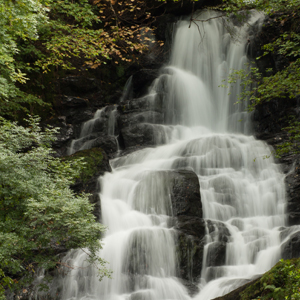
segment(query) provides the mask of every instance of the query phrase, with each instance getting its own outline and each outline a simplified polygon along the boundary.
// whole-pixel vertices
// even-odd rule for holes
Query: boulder
[[[138,124],[124,128],[121,128],[121,133],[122,139],[126,148],[140,146],[152,146],[162,144],[165,142],[166,138],[164,130],[159,125],[155,125],[144,123]]]
[[[209,267],[208,272],[206,275],[209,280],[215,279],[219,277],[223,276],[224,269],[219,267],[224,265],[226,261],[226,256],[227,244],[230,240],[230,233],[227,227],[221,222],[217,221],[207,220],[206,223],[206,229],[210,238],[211,242],[207,246],[206,253],[206,266]]]
[[[213,221],[209,220],[205,221],[202,218],[202,208],[199,183],[197,175],[193,171],[185,170],[178,170],[170,172],[171,184],[170,190],[173,212],[175,225],[174,228],[178,231],[177,242],[178,271],[179,277],[194,284],[201,276],[204,248],[206,241],[205,237],[207,232],[215,242],[211,243],[208,250],[207,264],[212,267],[224,265],[226,258],[226,245],[230,238],[230,233],[226,226],[221,222]]]
[[[118,146],[116,138],[113,136],[108,136],[103,134],[103,135],[98,136],[92,143],[92,147],[98,147],[103,149],[108,155],[109,156],[118,151]]]
[[[222,242],[214,242],[209,245],[208,246],[208,252],[206,260],[206,266],[209,267],[216,267],[224,265],[226,261],[226,243]]]
[[[200,198],[200,188],[198,178],[194,172],[185,170],[173,170],[171,171],[146,171],[137,185],[132,200],[133,208],[144,213],[152,213],[153,211],[159,214],[167,215],[174,218],[178,217],[187,218],[185,219],[175,219],[178,220],[189,221],[191,217],[202,218],[202,206]],[[155,188],[149,190],[153,185]],[[195,229],[197,231],[196,226]]]
[[[197,176],[193,171],[185,170],[177,170],[173,171],[169,171],[170,177],[170,192],[175,226],[174,227],[177,231],[176,248],[178,263],[178,276],[184,280],[188,288],[191,296],[199,291],[195,284],[201,275],[203,255],[203,251],[205,243],[205,222],[202,218],[202,207],[199,181]]]
[[[185,170],[169,170],[165,171],[146,172],[137,186],[132,205],[137,210],[146,213],[153,210],[159,213],[168,214],[170,217],[169,226],[176,229],[175,240],[177,263],[177,276],[182,279],[184,283],[189,289],[191,295],[198,291],[196,282],[200,275],[202,267],[203,251],[205,242],[206,224],[202,217],[202,207],[200,193],[200,187],[197,175],[193,171]],[[130,239],[131,247],[127,254],[128,259],[123,267],[123,272],[131,276],[135,274],[147,275],[151,268],[149,260],[150,258],[147,250],[155,237],[151,237],[152,230],[141,230],[133,233]],[[154,186],[157,181],[164,183],[157,186],[162,188],[148,191],[148,186]],[[141,201],[141,197],[146,197],[145,201]],[[171,203],[172,209],[169,208]]]
[[[180,216],[197,217],[202,218],[202,206],[200,194],[200,187],[198,177],[193,171],[185,170],[177,170],[170,173],[170,178],[172,182],[171,195],[172,207],[174,216]]]

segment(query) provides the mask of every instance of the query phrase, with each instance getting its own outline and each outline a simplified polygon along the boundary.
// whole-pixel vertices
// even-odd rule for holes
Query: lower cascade
[[[253,277],[270,269],[281,257],[280,227],[285,226],[285,192],[284,175],[269,155],[271,151],[267,145],[251,136],[251,115],[244,112],[246,104],[234,104],[240,91],[238,85],[232,89],[230,97],[227,90],[218,87],[233,69],[241,69],[248,60],[246,55],[249,44],[249,36],[254,27],[258,27],[263,16],[253,12],[244,25],[236,26],[226,22],[236,33],[235,42],[221,18],[214,18],[218,13],[203,11],[197,15],[197,25],[184,20],[177,23],[169,65],[161,70],[161,74],[153,83],[147,95],[140,99],[153,108],[153,113],[148,114],[143,125],[152,129],[157,146],[153,148],[147,148],[111,160],[112,172],[100,177],[102,222],[108,228],[103,239],[103,248],[99,255],[109,263],[108,267],[112,272],[112,279],[105,278],[100,282],[97,276],[97,270],[86,262],[87,254],[80,250],[70,251],[64,259],[66,264],[77,266],[63,278],[62,299],[141,300],[185,300],[189,299],[208,300],[229,292]],[[186,254],[192,258],[188,262],[187,279],[183,280],[179,271],[177,217],[185,214],[176,208],[173,200],[174,192],[180,185],[184,174],[196,174],[200,183],[199,212],[197,218],[203,220],[203,250],[201,271],[195,275],[193,271],[193,245]],[[187,280],[198,289],[191,294]],[[162,106],[162,112],[155,112],[159,102]],[[200,22],[210,17],[210,21]],[[183,197],[180,201],[189,201]]]

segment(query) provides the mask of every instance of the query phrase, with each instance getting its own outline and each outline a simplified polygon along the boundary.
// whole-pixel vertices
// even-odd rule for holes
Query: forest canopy
[[[153,11],[166,3],[166,1],[154,1],[132,0],[119,1],[79,0],[75,1],[67,0],[60,1],[48,0],[0,0],[0,44],[0,115],[18,120],[20,111],[35,113],[37,107],[45,105],[47,101],[40,91],[32,86],[28,89],[26,86],[32,84],[28,80],[39,77],[43,77],[45,73],[58,72],[62,70],[89,70],[103,67],[107,63],[114,65],[122,64],[129,65],[138,60],[141,55],[147,52],[150,46],[159,48],[163,46],[163,41],[156,41],[151,27],[155,19]],[[220,4],[208,9],[216,9],[227,14],[236,14],[240,11],[254,8],[269,14],[279,11],[286,14],[290,12],[296,14],[300,6],[299,0],[257,0],[253,1],[235,0],[222,0]],[[288,33],[269,46],[265,46],[267,51],[275,49],[295,58],[290,68],[297,68],[297,38],[297,30],[292,30],[293,34]],[[282,78],[287,78],[288,70],[276,74]],[[36,83],[41,89],[45,89],[44,83]],[[282,40],[284,44],[278,44]],[[299,78],[293,78],[293,82]]]

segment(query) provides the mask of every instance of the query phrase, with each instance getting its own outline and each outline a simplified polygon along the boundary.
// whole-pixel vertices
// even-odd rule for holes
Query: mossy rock
[[[84,183],[85,183],[94,176],[97,171],[98,171],[98,167],[101,166],[103,159],[103,150],[99,148],[91,148],[93,149],[79,151],[68,157],[67,156],[67,160],[71,160],[80,158],[83,159],[84,163],[85,163],[85,167],[82,171],[81,175],[80,176],[80,180]]]
[[[300,299],[300,258],[295,259],[287,260],[282,260],[277,263],[273,268],[260,277],[242,286],[226,295],[213,299],[216,300],[267,300]]]
[[[296,299],[300,299],[300,259],[282,260],[275,265],[271,270],[267,272],[256,282],[252,285],[245,289],[241,294],[241,300],[255,299],[268,300]]]
[[[97,181],[98,177],[102,175],[106,172],[110,172],[111,170],[108,159],[107,155],[103,149],[99,148],[93,148],[91,149],[79,151],[69,156],[63,158],[64,160],[71,161],[77,159],[82,159],[85,164],[85,166],[82,170],[80,175],[76,182],[72,187],[74,191],[80,193],[80,192],[95,193],[100,191],[97,185]]]

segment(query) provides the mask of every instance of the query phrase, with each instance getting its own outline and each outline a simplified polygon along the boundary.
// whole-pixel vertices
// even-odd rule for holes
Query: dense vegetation
[[[116,2],[113,6],[111,1],[67,0],[62,1],[50,0],[20,0],[16,1],[0,0],[0,23],[1,27],[0,38],[1,45],[0,50],[0,115],[18,120],[20,111],[31,112],[37,112],[36,106],[46,105],[47,99],[42,95],[45,89],[46,73],[50,73],[53,80],[63,70],[74,70],[78,73],[98,68],[109,62],[114,65],[125,63],[129,64],[139,59],[140,55],[153,43],[158,47],[163,46],[152,39],[152,31],[149,26],[153,20],[150,13],[146,1],[128,1]],[[154,2],[154,6],[162,4]],[[28,82],[29,77],[33,80]]]
[[[293,259],[284,261],[282,260],[275,265],[269,272],[265,273],[262,277],[240,294],[242,300],[281,300],[285,299],[290,300],[296,300],[300,299],[300,288],[299,284],[300,280],[300,259]]]
[[[78,159],[71,162],[63,161],[52,156],[53,152],[50,146],[56,133],[56,129],[46,129],[43,133],[38,125],[39,118],[31,118],[27,128],[18,125],[1,118],[0,123],[0,248],[0,300],[4,297],[4,289],[8,287],[15,289],[19,286],[24,287],[30,285],[35,273],[39,268],[50,269],[56,267],[59,262],[57,254],[68,249],[77,248],[86,248],[89,254],[90,262],[95,264],[99,268],[100,276],[109,274],[103,266],[104,262],[96,255],[101,246],[99,239],[104,228],[100,223],[96,223],[92,213],[93,207],[88,200],[88,195],[76,195],[71,191],[70,186],[81,172],[84,164]]]
[[[93,207],[89,204],[87,195],[75,195],[69,188],[84,167],[82,162],[61,161],[52,157],[51,143],[56,133],[55,129],[41,130],[38,124],[39,119],[31,118],[28,125],[24,123],[27,113],[36,114],[45,110],[44,118],[49,118],[53,102],[44,92],[59,76],[74,72],[91,72],[96,69],[105,69],[106,65],[127,68],[132,64],[138,62],[142,54],[147,52],[150,47],[160,49],[164,42],[154,40],[152,25],[154,18],[151,13],[153,9],[162,5],[163,1],[127,0],[122,1],[112,0],[0,0],[0,209],[0,299],[4,297],[4,289],[9,288],[16,289],[30,284],[36,270],[40,267],[51,269],[59,264],[57,252],[73,248],[89,248],[91,263],[98,263],[102,274],[107,274],[102,261],[97,259],[96,252],[101,246],[98,241],[103,227],[96,223],[92,213]],[[222,10],[225,16],[229,13],[237,13],[242,9],[258,8],[271,15],[279,14],[276,22],[290,25],[285,27],[279,37],[264,46],[264,56],[277,52],[287,58],[287,64],[281,69],[273,69],[264,74],[257,68],[250,69],[248,73],[238,71],[233,76],[242,76],[245,84],[256,82],[256,88],[242,96],[250,98],[254,106],[264,101],[269,101],[276,97],[296,97],[300,90],[299,82],[300,56],[300,31],[299,26],[300,0],[258,0],[254,1],[228,0],[214,9]],[[293,122],[289,128],[293,142],[298,139],[299,123]],[[20,120],[26,127],[18,125],[13,120]],[[291,149],[287,144],[287,152]]]

